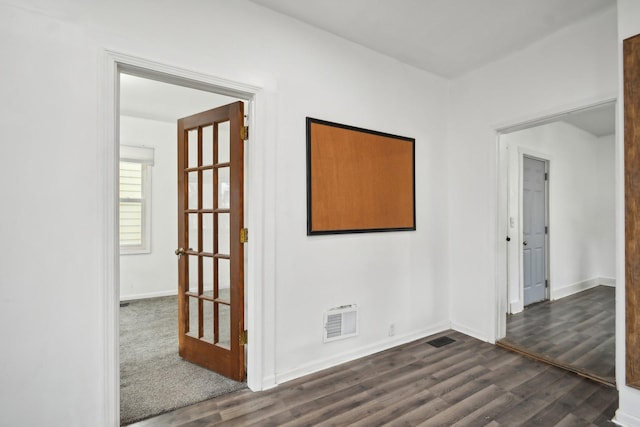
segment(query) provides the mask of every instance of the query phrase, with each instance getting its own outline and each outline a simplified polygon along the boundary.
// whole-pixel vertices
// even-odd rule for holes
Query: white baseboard
[[[510,314],[516,314],[523,311],[524,309],[523,302],[521,301],[515,301],[517,302],[512,302],[508,305],[510,305]]]
[[[451,329],[455,330],[459,332],[485,342],[491,342],[491,340],[487,338],[486,334],[480,331],[452,321]]]
[[[174,290],[154,292],[138,294],[126,295],[120,297],[120,301],[127,301],[134,300],[151,298],[177,295],[177,289]],[[210,291],[214,289],[211,287],[205,287],[203,291]]]
[[[600,285],[604,286],[615,287],[616,285],[616,279],[608,277],[598,277],[564,286],[557,289],[552,288],[550,296],[551,301],[563,298],[574,294]],[[516,314],[521,312],[525,309],[522,300],[517,300],[509,303],[510,310],[510,314]]]
[[[618,408],[612,421],[616,424],[625,427],[635,427],[640,426],[640,418],[627,414],[623,412]]]
[[[395,337],[391,339],[377,342],[367,346],[326,359],[313,361],[302,366],[276,374],[276,383],[279,384],[310,374],[329,368],[382,351],[426,337],[450,329],[450,322],[446,321],[435,324],[427,329]]]
[[[600,285],[601,278],[594,278],[570,284],[557,289],[552,288],[550,298],[552,301],[566,297],[577,293]]]
[[[599,279],[599,284],[605,286],[616,287],[616,280],[615,278],[601,277]]]
[[[151,298],[167,296],[177,295],[177,289],[173,290],[167,291],[149,292],[151,293],[136,294],[126,295],[120,297],[120,301],[126,301]]]
[[[271,375],[264,377],[262,381],[262,387],[260,390],[256,390],[250,389],[253,391],[262,391],[269,390],[269,389],[277,387],[276,379],[275,375]]]

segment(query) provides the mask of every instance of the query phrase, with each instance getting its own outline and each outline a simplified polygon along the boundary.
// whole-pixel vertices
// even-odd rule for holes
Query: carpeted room
[[[120,314],[120,374],[121,424],[124,425],[217,396],[244,388],[247,384],[234,381],[184,360],[178,355],[177,314],[177,295],[135,300],[121,303]]]

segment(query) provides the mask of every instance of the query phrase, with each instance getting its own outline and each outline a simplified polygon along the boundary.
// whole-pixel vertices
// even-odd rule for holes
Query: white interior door
[[[547,205],[545,176],[546,162],[541,160],[525,157],[523,159],[523,238],[522,242],[523,258],[523,284],[524,306],[546,299],[546,265],[547,261],[546,250],[546,219]]]

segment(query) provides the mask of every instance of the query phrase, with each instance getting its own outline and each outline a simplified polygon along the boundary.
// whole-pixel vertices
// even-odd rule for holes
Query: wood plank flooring
[[[369,426],[388,425],[401,426],[511,426],[522,425],[595,426],[614,425],[609,421],[617,408],[617,390],[453,331],[443,333],[407,344],[285,383],[264,392],[241,391],[186,407],[133,425],[139,427],[182,426]],[[446,335],[457,341],[439,348],[427,344],[428,340]]]
[[[598,286],[588,290],[554,301],[532,305],[524,311],[507,317],[507,336],[499,344],[530,355],[615,386],[615,287]]]

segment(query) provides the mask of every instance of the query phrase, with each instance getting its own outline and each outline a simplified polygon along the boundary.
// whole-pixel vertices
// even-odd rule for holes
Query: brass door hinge
[[[248,337],[247,330],[245,330],[240,333],[240,344],[242,345],[246,345],[248,342]]]
[[[246,228],[242,228],[240,231],[240,242],[243,243],[247,243],[248,241],[248,229]]]
[[[249,136],[249,127],[247,126],[242,126],[240,132],[240,133],[242,140],[248,140]]]

